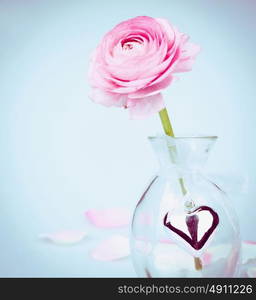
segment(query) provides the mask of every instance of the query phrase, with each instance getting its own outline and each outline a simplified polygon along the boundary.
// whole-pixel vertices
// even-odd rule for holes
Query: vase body
[[[234,277],[238,275],[240,262],[240,251],[241,245],[238,221],[231,203],[226,194],[215,184],[209,180],[203,175],[202,168],[217,137],[186,137],[174,138],[167,136],[149,138],[160,164],[159,172],[152,179],[142,196],[136,207],[133,218],[131,236],[131,246],[133,263],[137,274],[141,277]]]

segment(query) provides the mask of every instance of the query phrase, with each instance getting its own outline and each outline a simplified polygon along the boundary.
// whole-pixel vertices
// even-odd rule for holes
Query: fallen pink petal
[[[169,239],[163,239],[159,241],[160,243],[169,244],[175,244],[175,242]]]
[[[53,233],[49,233],[41,234],[40,233],[39,238],[52,243],[62,245],[71,245],[76,244],[82,241],[87,235],[88,234],[84,231],[74,230],[64,230],[66,231],[61,231]]]
[[[242,244],[242,263],[244,263],[250,259],[256,259],[256,242],[254,241],[243,241]]]
[[[256,278],[256,263],[255,266],[251,268],[248,268],[247,273],[248,277],[251,278]]]
[[[256,241],[246,240],[242,243],[246,244],[251,245],[256,245]]]
[[[130,210],[123,208],[114,208],[110,209],[100,210],[93,209],[85,211],[85,215],[90,222],[97,227],[106,228],[120,227],[129,225],[131,220],[132,215]]]
[[[242,262],[240,274],[240,277],[245,277],[256,278],[256,242],[254,241],[243,241],[242,246]]]
[[[130,251],[129,240],[127,237],[120,235],[114,235],[100,243],[92,252],[92,256],[95,260],[104,261],[111,261],[121,259],[129,256],[130,255]]]

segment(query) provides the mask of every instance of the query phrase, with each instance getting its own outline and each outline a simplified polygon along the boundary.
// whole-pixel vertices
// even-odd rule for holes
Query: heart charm
[[[171,224],[171,222],[167,222],[168,212],[165,216],[163,221],[164,225],[165,226],[178,235],[188,243],[196,250],[200,250],[205,244],[212,234],[218,225],[219,223],[219,217],[217,213],[211,208],[207,206],[200,206],[186,216],[186,223],[188,231],[190,235],[189,237],[185,232],[184,232]],[[198,213],[201,211],[208,211],[212,217],[212,223],[211,225],[203,235],[201,239],[198,242],[198,228],[199,218]]]

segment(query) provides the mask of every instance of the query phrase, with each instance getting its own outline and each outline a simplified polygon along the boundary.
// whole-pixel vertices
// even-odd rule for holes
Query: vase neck
[[[185,172],[194,172],[200,170],[204,165],[208,158],[211,149],[215,142],[217,138],[216,136],[189,137],[172,137],[165,135],[161,136],[149,137],[150,142],[157,157],[160,165],[160,169],[165,170],[172,168],[177,168]]]

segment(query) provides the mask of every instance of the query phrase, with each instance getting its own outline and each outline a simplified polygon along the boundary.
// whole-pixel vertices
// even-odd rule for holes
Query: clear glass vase
[[[208,157],[211,148],[218,137],[178,137],[161,136],[149,138],[160,164],[159,171],[146,189],[136,207],[133,218],[131,236],[132,259],[137,274],[141,277],[234,277],[238,275],[240,262],[240,251],[241,245],[238,221],[232,205],[224,192],[215,184],[206,178],[202,173],[202,168]]]

